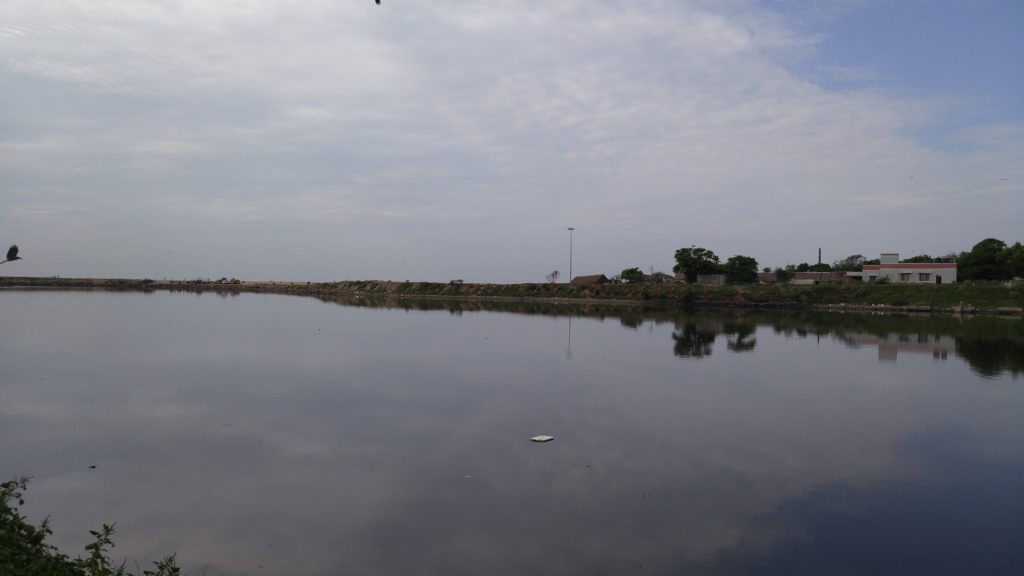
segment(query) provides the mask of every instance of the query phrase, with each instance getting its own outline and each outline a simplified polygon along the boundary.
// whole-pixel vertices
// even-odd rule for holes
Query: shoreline
[[[562,284],[494,284],[364,281],[312,282],[216,280],[174,280],[31,277],[0,277],[0,288],[77,289],[149,292],[159,290],[192,292],[267,293],[333,298],[342,297],[380,297],[404,300],[435,300],[553,304],[599,304],[608,306],[674,308],[720,308],[802,310],[865,313],[891,313],[1024,316],[1024,286],[998,283],[951,284],[938,286],[854,284],[802,286],[786,285],[694,286],[682,284],[612,284],[581,286]]]

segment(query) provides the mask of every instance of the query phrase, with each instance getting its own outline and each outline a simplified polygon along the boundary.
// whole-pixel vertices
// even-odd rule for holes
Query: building
[[[795,272],[793,277],[791,283],[795,285],[815,285],[825,283],[840,283],[849,282],[850,278],[842,272]]]
[[[608,282],[608,278],[603,274],[598,275],[578,276],[571,280],[570,285],[577,286],[593,285],[604,284]]]
[[[848,272],[847,276],[854,279],[858,278],[865,282],[885,281],[894,283],[933,284],[955,283],[957,279],[957,263],[912,263],[900,262],[898,253],[882,253],[880,257],[880,264],[874,265],[863,265],[861,272]]]
[[[697,285],[714,286],[724,286],[726,283],[726,278],[724,274],[698,274],[696,281]]]

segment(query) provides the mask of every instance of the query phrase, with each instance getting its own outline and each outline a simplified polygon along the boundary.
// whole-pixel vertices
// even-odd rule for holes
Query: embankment
[[[511,301],[594,302],[628,305],[640,304],[693,307],[804,308],[869,311],[974,313],[1024,315],[1024,286],[999,283],[965,283],[946,285],[852,284],[825,284],[812,286],[778,285],[722,286],[691,286],[679,284],[613,284],[582,286],[562,284],[506,284],[401,282],[379,281],[300,282],[172,280],[0,277],[0,287],[73,288],[81,289],[215,291],[276,293],[317,296],[347,295]]]

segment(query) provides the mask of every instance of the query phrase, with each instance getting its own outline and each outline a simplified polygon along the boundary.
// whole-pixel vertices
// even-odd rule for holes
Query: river
[[[1024,574],[1024,321],[992,318],[837,315],[802,312],[690,312],[631,308],[358,300],[334,301],[280,295],[0,290],[0,479],[31,475],[24,512],[36,520],[50,515],[55,542],[65,552],[80,553],[91,529],[116,521],[114,556],[142,563],[173,552],[188,573],[212,576],[252,574]],[[556,438],[547,444],[529,441],[540,433]]]

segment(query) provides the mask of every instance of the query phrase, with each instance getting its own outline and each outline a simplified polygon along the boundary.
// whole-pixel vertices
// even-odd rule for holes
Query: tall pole
[[[570,233],[570,250],[569,257],[570,255],[569,264],[569,275],[568,280],[571,284],[572,276],[572,263],[573,241],[573,231],[576,229],[573,227],[569,227],[567,228]]]

